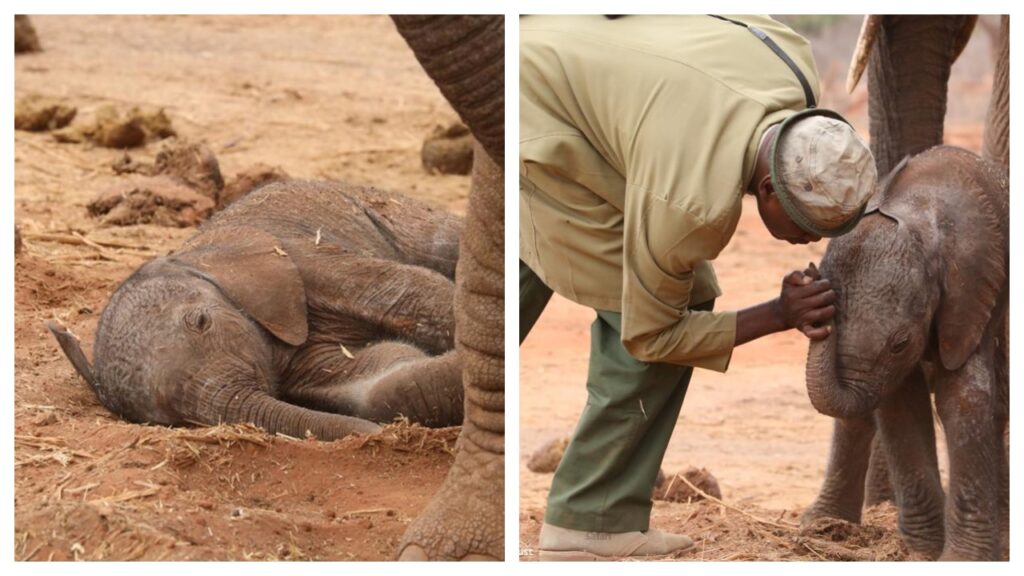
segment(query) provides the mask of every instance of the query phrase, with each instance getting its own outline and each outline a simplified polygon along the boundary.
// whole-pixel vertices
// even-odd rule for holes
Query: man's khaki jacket
[[[687,308],[721,295],[710,263],[730,240],[739,219],[742,193],[752,174],[760,138],[766,128],[805,108],[804,93],[794,73],[758,38],[740,26],[705,15],[688,16],[631,16],[613,20],[598,16],[531,16],[520,18],[520,257],[555,293],[595,309],[622,312],[622,341],[631,354],[643,361],[675,363],[726,371],[735,341],[736,312],[692,312]],[[798,64],[818,96],[818,78],[808,41],[770,17],[731,17],[762,29]]]

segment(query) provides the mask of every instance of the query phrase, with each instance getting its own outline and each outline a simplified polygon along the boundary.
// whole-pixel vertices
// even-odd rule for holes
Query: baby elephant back
[[[249,194],[206,223],[199,231],[246,226],[258,228],[272,235],[299,252],[292,255],[301,260],[313,253],[334,253],[386,259],[432,268],[453,279],[458,253],[458,241],[462,227],[462,219],[440,208],[401,194],[337,182],[321,182],[290,180],[271,183]]]

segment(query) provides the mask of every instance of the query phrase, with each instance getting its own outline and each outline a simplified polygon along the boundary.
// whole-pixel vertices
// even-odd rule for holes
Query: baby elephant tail
[[[63,352],[68,358],[76,370],[87,382],[94,391],[96,391],[96,383],[92,368],[80,345],[79,339],[71,332],[57,323],[50,320],[47,324],[48,330],[55,336]]]

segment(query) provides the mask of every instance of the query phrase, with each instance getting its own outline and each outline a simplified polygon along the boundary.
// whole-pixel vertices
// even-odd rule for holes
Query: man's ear
[[[772,183],[770,174],[765,174],[757,185],[757,195],[759,200],[764,201],[768,201],[774,194],[774,189]]]

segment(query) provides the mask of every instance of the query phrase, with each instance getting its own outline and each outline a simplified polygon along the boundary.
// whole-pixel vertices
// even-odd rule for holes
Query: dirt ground
[[[670,475],[691,466],[708,469],[718,480],[727,507],[702,501],[695,503],[654,502],[652,527],[689,534],[698,544],[690,551],[679,555],[678,560],[895,560],[909,557],[896,532],[896,511],[888,505],[867,512],[863,526],[822,525],[803,535],[797,528],[800,512],[814,500],[824,473],[833,421],[817,413],[808,401],[804,385],[805,338],[793,331],[767,337],[736,349],[727,374],[696,369],[662,469]],[[532,454],[548,440],[570,435],[585,403],[589,332],[594,312],[555,296],[520,350],[520,558],[534,560],[551,475],[530,472],[525,465]],[[736,235],[714,264],[724,295],[716,301],[716,309],[739,309],[776,297],[783,274],[821,260],[826,243],[797,247],[773,240],[762,224],[753,201],[746,197]],[[981,136],[991,82],[987,35],[979,29],[952,72],[946,142],[980,152]],[[804,32],[811,39],[825,91],[821,105],[838,110],[851,120],[862,134],[867,134],[865,83],[851,96],[842,88],[860,20],[847,18],[826,29]],[[940,444],[940,465],[945,475],[946,459]]]
[[[450,465],[457,428],[431,433],[399,426],[380,436],[329,443],[273,437],[244,427],[174,429],[128,424],[111,417],[75,373],[43,326],[46,319],[59,318],[81,337],[88,354],[99,314],[112,290],[142,262],[175,249],[194,229],[144,225],[103,227],[86,213],[86,203],[121,182],[110,166],[123,151],[89,145],[57,143],[49,132],[15,132],[15,218],[25,244],[15,263],[15,560],[113,559],[286,559],[379,560],[392,558],[398,539],[440,485]],[[299,178],[347,180],[402,191],[461,213],[469,190],[469,177],[430,175],[420,167],[420,144],[433,129],[456,117],[385,17],[45,17],[32,17],[44,50],[15,59],[15,97],[38,93],[79,108],[73,124],[87,121],[104,105],[165,110],[179,136],[206,143],[216,156],[226,181],[259,162]],[[132,158],[152,163],[158,144],[131,150]]]

